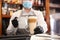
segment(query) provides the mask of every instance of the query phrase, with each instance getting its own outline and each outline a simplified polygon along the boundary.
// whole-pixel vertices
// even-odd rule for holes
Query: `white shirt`
[[[31,11],[34,11],[35,15],[36,13],[37,18],[38,26],[44,27],[43,28],[45,34],[46,32],[48,29],[47,30],[47,25],[44,19],[42,12],[40,11],[35,10],[31,9],[30,13],[28,13],[28,14],[24,12],[23,14],[25,15],[26,14],[27,15],[32,14]],[[21,10],[16,11],[18,12],[13,13],[12,17],[11,17],[9,25],[7,29],[7,33],[9,33],[13,31],[17,30],[17,28],[14,28],[11,22],[11,20],[12,20],[16,17],[18,17],[19,18],[22,10],[23,11],[25,10],[23,9]]]

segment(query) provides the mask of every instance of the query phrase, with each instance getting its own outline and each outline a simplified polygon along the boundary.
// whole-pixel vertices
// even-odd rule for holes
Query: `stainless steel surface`
[[[60,36],[56,35],[52,35],[42,34],[30,35],[31,34],[27,35],[28,34],[24,35],[26,34],[22,35],[24,34],[20,35],[10,36],[4,36],[0,37],[0,40],[33,40],[29,37],[34,36],[32,38],[35,40],[60,40]]]
[[[60,36],[56,35],[52,35],[42,34],[36,34],[38,35],[33,35],[31,38],[31,40],[60,40]]]

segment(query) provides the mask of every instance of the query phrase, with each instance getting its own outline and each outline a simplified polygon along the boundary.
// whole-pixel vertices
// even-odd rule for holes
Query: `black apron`
[[[16,33],[17,35],[20,35],[20,34],[30,34],[30,32],[29,32],[29,28],[27,24],[25,28],[18,28]],[[21,12],[20,17],[21,19],[24,19],[24,17],[26,17],[27,16],[27,20],[28,20],[28,17],[30,17],[30,16],[36,16],[35,13],[32,11],[33,15],[23,15],[23,11]],[[19,25],[22,25],[22,24],[19,24]],[[19,20],[21,22],[20,20]],[[20,26],[20,27],[22,27]],[[26,22],[27,22],[27,21]],[[28,24],[28,23],[27,23]]]

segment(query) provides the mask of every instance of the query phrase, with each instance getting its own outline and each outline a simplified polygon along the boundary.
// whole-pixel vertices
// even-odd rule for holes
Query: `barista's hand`
[[[12,21],[12,23],[15,28],[19,26],[18,25],[17,17],[15,17]]]
[[[34,34],[40,34],[44,32],[43,28],[41,26],[37,26],[34,30]]]

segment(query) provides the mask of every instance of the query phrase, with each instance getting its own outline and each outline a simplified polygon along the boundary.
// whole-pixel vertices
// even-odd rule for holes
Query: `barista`
[[[26,30],[25,32],[25,29],[28,29],[29,25],[28,27],[28,17],[31,15],[37,17],[37,21],[36,26],[37,24],[36,28],[38,26],[43,28],[43,33],[46,33],[48,29],[47,30],[47,25],[45,21],[44,22],[44,18],[43,15],[41,11],[34,10],[32,7],[33,3],[34,0],[23,0],[23,9],[21,10],[16,11],[18,12],[13,13],[12,17],[11,17],[9,25],[7,29],[7,34],[15,34],[18,28],[19,29],[21,34],[23,32],[24,33],[28,33],[30,32]],[[15,21],[18,21],[15,23],[13,24],[12,22],[15,18]],[[15,24],[16,26],[13,25]],[[24,30],[23,31],[23,29],[24,29]]]

